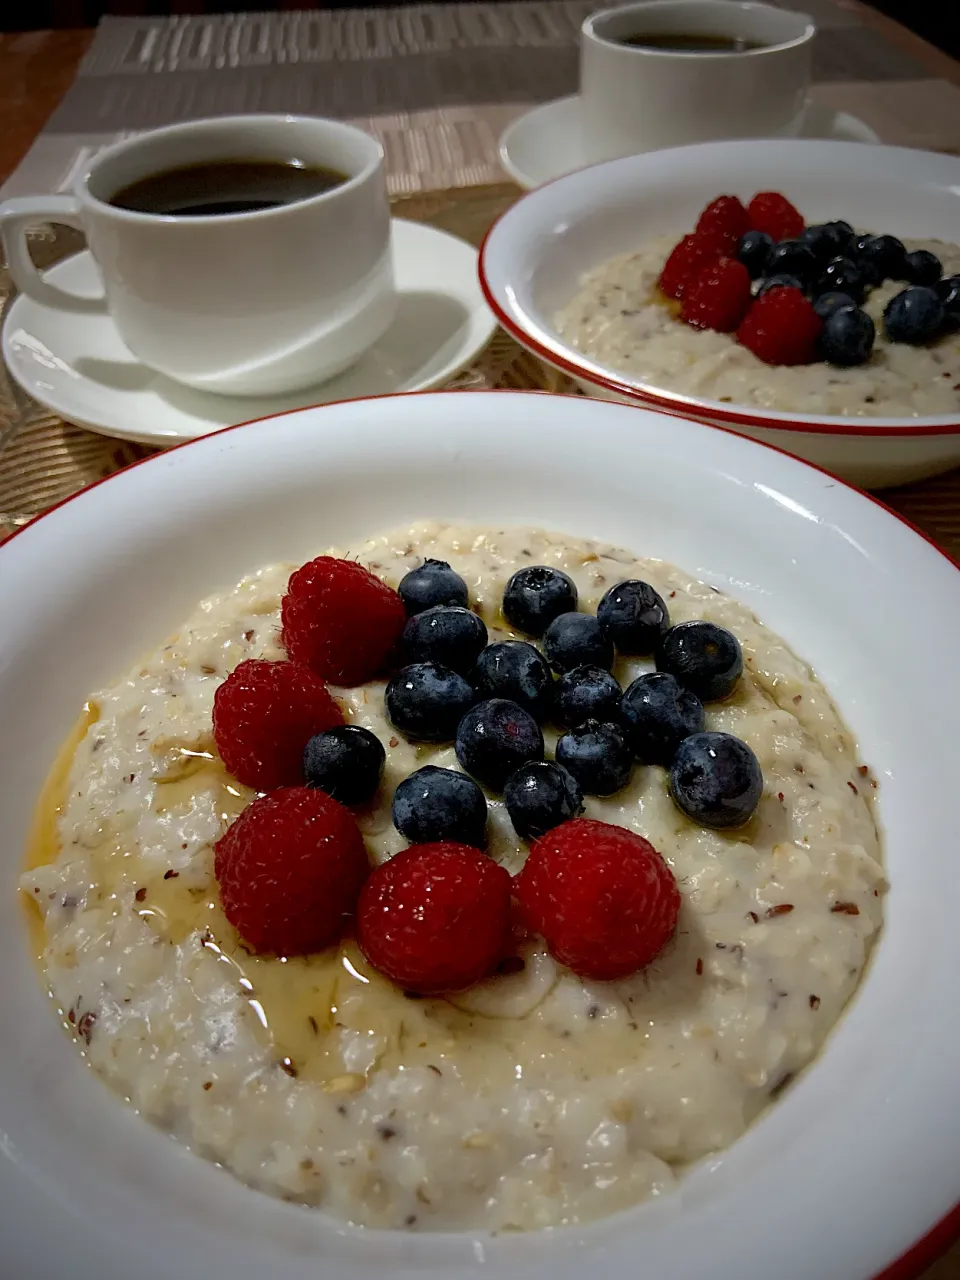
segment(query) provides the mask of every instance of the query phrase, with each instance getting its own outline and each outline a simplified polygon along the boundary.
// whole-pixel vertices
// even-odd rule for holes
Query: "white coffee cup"
[[[99,152],[75,181],[72,194],[19,198],[0,205],[0,233],[13,280],[20,290],[42,303],[83,315],[108,311],[126,345],[145,365],[193,388],[224,394],[265,394],[303,389],[345,370],[385,332],[396,309],[382,148],[370,135],[335,121],[284,115],[253,115],[204,120],[149,132]],[[178,167],[220,160],[271,160],[326,167],[345,175],[346,181],[321,194],[270,209],[214,216],[173,216],[136,212],[111,205],[110,198],[136,180]],[[39,222],[62,223],[82,229],[103,279],[104,295],[95,298],[73,295],[46,281],[29,257],[25,232]]]
[[[666,147],[713,140],[786,135],[797,132],[802,122],[811,76],[811,51],[816,28],[808,15],[735,0],[652,0],[597,12],[586,19],[581,28],[580,95],[584,151],[588,161],[594,162]],[[761,47],[735,52],[686,52],[618,43],[624,36],[651,35],[733,36]]]

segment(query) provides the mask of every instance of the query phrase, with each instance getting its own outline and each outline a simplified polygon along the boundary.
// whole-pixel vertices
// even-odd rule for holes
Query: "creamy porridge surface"
[[[525,968],[446,999],[411,999],[372,972],[352,942],[324,955],[288,961],[248,955],[219,910],[211,846],[252,795],[228,778],[213,753],[211,698],[225,675],[247,656],[278,657],[279,602],[292,566],[273,564],[201,603],[179,632],[92,700],[88,724],[70,770],[55,862],[26,872],[21,884],[45,916],[44,964],[53,993],[91,1066],[144,1116],[254,1187],[368,1225],[413,1229],[532,1228],[595,1217],[671,1189],[686,1163],[731,1144],[788,1079],[812,1059],[856,987],[881,920],[884,884],[870,778],[829,696],[808,668],[743,606],[669,566],[591,542],[534,530],[476,530],[423,523],[359,547],[358,558],[392,585],[426,556],[449,560],[462,575],[494,638],[508,634],[498,605],[508,576],[525,563],[556,565],[574,577],[588,611],[614,582],[642,576],[667,599],[674,621],[703,617],[732,629],[743,645],[747,671],[731,700],[707,707],[708,728],[729,730],[749,742],[762,764],[766,788],[754,820],[735,834],[707,831],[684,818],[670,802],[663,769],[637,767],[626,789],[607,799],[587,799],[587,816],[631,827],[651,840],[671,865],[684,897],[677,938],[645,973],[611,984],[585,982],[559,968],[536,942],[525,945]],[[383,786],[359,818],[372,859],[380,862],[404,846],[389,817],[391,792],[401,778],[427,761],[458,768],[452,747],[412,746],[384,720],[382,681],[337,693],[349,719],[376,732],[388,751]],[[491,853],[514,872],[525,857],[499,799],[490,801]],[[649,663],[619,659],[615,672],[625,684]]]
[[[842,369],[823,363],[792,367],[767,365],[738,343],[732,334],[695,329],[681,322],[656,287],[664,262],[679,237],[668,235],[649,240],[635,252],[608,259],[585,275],[575,296],[555,317],[556,330],[577,349],[603,366],[655,387],[717,401],[782,411],[812,414],[906,417],[960,412],[960,333],[950,334],[925,347],[888,342],[883,334],[882,313],[889,300],[907,286],[891,280],[870,292],[863,308],[875,322],[877,333],[873,354],[864,365]],[[960,247],[935,240],[907,240],[907,250],[928,249],[942,261],[944,277],[960,273]]]

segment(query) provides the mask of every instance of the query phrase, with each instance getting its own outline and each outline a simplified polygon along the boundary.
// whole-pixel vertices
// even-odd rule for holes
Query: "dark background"
[[[869,0],[870,6],[903,24],[953,56],[960,56],[960,36],[954,30],[958,25],[956,19],[960,14],[955,5],[955,0],[892,0]],[[803,9],[802,0],[798,0],[796,8]],[[954,10],[954,21],[950,20],[950,10]]]
[[[20,15],[9,14],[0,19],[2,30],[18,30],[93,26],[103,14],[136,15],[238,12],[304,8],[354,8],[362,6],[346,0],[328,0],[314,4],[307,0],[219,0],[81,0],[38,0],[33,3],[9,7],[21,9]],[[947,16],[955,0],[871,0],[872,6],[902,23],[950,54],[960,57],[960,36],[954,34]],[[364,0],[368,4],[380,7],[406,3],[410,0]],[[797,9],[803,9],[802,0],[797,0]]]

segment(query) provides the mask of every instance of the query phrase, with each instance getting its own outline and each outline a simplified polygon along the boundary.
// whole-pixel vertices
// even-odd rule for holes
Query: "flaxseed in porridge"
[[[707,727],[736,734],[757,753],[765,782],[753,820],[735,832],[710,831],[683,816],[669,797],[664,768],[639,765],[616,795],[586,799],[586,816],[639,832],[663,854],[683,897],[676,937],[646,971],[619,982],[585,982],[558,964],[536,937],[526,937],[499,975],[449,997],[412,998],[377,974],[350,938],[325,953],[295,958],[251,954],[223,916],[214,875],[213,844],[254,796],[225,773],[210,732],[213,694],[241,659],[279,659],[279,606],[292,566],[273,564],[202,602],[175,635],[92,699],[61,795],[46,797],[47,862],[24,873],[22,887],[44,916],[43,964],[53,995],[90,1066],[146,1118],[252,1186],[365,1225],[416,1230],[533,1228],[591,1219],[672,1189],[686,1165],[735,1141],[787,1080],[812,1060],[856,988],[881,922],[884,881],[870,776],[828,694],[807,666],[744,607],[673,567],[600,544],[529,529],[487,530],[422,523],[350,550],[391,587],[426,557],[450,561],[494,640],[512,635],[499,607],[506,581],[523,564],[554,566],[570,574],[589,613],[612,584],[642,577],[667,601],[673,622],[704,618],[731,630],[742,644],[746,669],[731,698],[707,705]],[[370,859],[380,865],[406,844],[391,823],[391,794],[402,779],[427,762],[458,769],[453,746],[408,743],[385,718],[383,680],[334,692],[349,722],[373,730],[386,750],[385,771],[375,800],[356,811]],[[490,796],[488,853],[513,874],[527,857],[499,797]],[[651,663],[618,657],[613,670],[623,686]],[[544,727],[550,756],[557,732]]]
[[[902,281],[889,280],[869,292],[863,307],[876,325],[876,340],[867,362],[843,369],[820,361],[796,366],[766,364],[737,341],[733,333],[693,328],[677,319],[678,306],[658,292],[658,279],[677,236],[655,237],[634,251],[605,261],[585,274],[576,293],[554,318],[558,333],[597,364],[652,387],[718,402],[802,414],[883,417],[909,417],[960,413],[960,331],[955,330],[921,345],[887,341],[882,320],[885,306],[906,287]],[[960,274],[960,247],[939,241],[905,241],[908,251],[929,250],[941,261],[944,278]]]

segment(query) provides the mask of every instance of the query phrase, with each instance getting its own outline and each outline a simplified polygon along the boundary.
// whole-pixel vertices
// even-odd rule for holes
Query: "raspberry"
[[[272,662],[254,659],[241,662],[216,690],[213,705],[213,734],[224,767],[241,783],[262,792],[302,782],[302,759],[304,749],[311,736],[344,723],[341,710],[321,680],[308,668],[289,662]]]
[[[805,228],[804,220],[795,207],[781,193],[771,192],[764,192],[754,195],[748,206],[750,229],[761,231],[771,236],[775,242],[799,237]]]
[[[686,287],[680,318],[692,327],[727,332],[735,330],[745,315],[751,301],[751,282],[749,273],[744,265],[731,258],[721,258],[702,269]]]
[[[644,839],[625,828],[579,817],[556,827],[534,843],[525,864],[514,883],[524,923],[544,938],[552,955],[581,977],[599,980],[620,980],[640,970],[655,958],[674,934],[681,900],[673,874],[658,852]]]
[[[503,868],[473,847],[451,841],[410,846],[373,871],[363,890],[357,910],[357,943],[374,968],[404,989],[426,994],[462,989],[490,975],[502,958],[510,936],[511,878]]]
[[[400,639],[407,613],[399,595],[358,563],[321,555],[292,574],[281,605],[282,639],[290,659],[305,663],[324,679],[345,686],[361,684],[378,674]]]
[[[254,951],[290,955],[306,954],[324,949],[338,939],[346,916],[352,913],[369,868],[364,841],[351,812],[322,791],[303,787],[288,787],[254,800],[239,816],[215,845],[215,869],[225,916]]]
[[[725,240],[729,252],[735,249],[740,239],[751,227],[750,219],[745,207],[737,197],[724,195],[717,198],[706,207],[701,214],[695,229],[696,233],[700,235],[710,233]]]
[[[817,361],[817,341],[824,323],[811,304],[798,289],[790,287],[777,287],[757,297],[737,331],[737,340],[761,360],[770,365],[800,365]]]
[[[701,235],[687,235],[672,250],[666,261],[658,281],[661,291],[669,297],[678,299],[683,297],[685,287],[696,272],[727,252],[729,247],[723,236],[718,237],[711,233]]]

